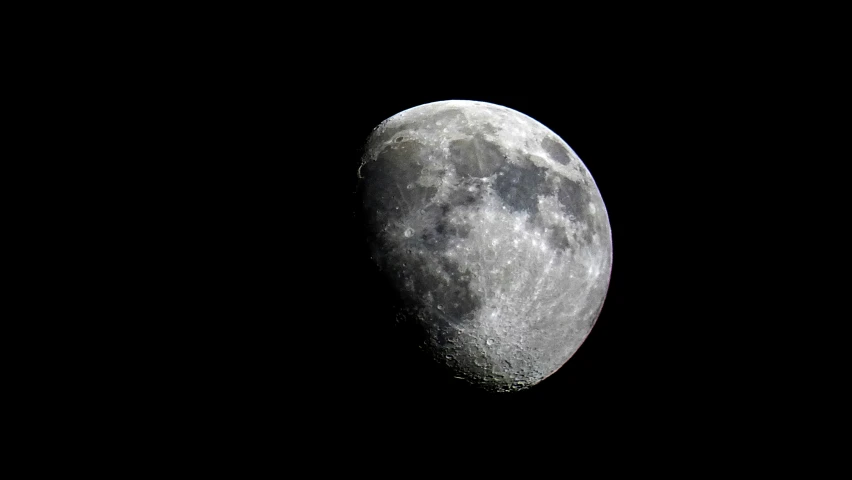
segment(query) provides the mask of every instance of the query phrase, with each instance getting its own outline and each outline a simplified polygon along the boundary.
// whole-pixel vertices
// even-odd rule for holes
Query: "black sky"
[[[152,380],[151,398],[172,401],[170,410],[199,422],[218,411],[221,424],[246,421],[288,427],[304,422],[351,439],[366,430],[409,431],[435,422],[462,427],[471,423],[512,424],[516,418],[530,419],[531,428],[591,432],[628,425],[691,431],[705,427],[731,409],[745,383],[741,346],[732,332],[749,311],[740,308],[743,291],[733,280],[750,268],[729,260],[734,235],[746,222],[732,199],[750,187],[732,180],[736,166],[721,160],[741,148],[745,121],[727,116],[731,96],[749,88],[695,63],[648,63],[636,55],[598,60],[569,71],[498,67],[466,60],[429,70],[390,56],[352,59],[275,57],[247,51],[176,63],[169,76],[154,78],[133,100],[147,122],[144,130],[147,177],[154,180],[145,208],[152,226],[150,247],[142,255],[145,269],[161,268],[150,295],[156,351],[139,366]],[[446,99],[478,100],[503,105],[535,118],[563,138],[585,163],[600,189],[612,226],[614,256],[611,283],[602,313],[586,342],[563,368],[535,388],[513,395],[481,394],[436,375],[394,331],[373,272],[359,247],[358,225],[353,222],[353,194],[362,143],[379,122],[409,107]]]

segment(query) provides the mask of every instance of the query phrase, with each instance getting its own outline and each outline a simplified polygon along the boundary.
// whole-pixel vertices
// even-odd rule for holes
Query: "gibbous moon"
[[[426,104],[403,111],[382,122],[369,136],[359,172],[359,205],[373,259],[400,299],[398,320],[420,326],[430,355],[450,369],[456,377],[488,391],[515,391],[531,387],[558,370],[579,348],[599,316],[608,288],[612,262],[611,231],[605,205],[590,173],[571,148],[560,137],[535,120],[509,108],[482,102],[453,100]]]

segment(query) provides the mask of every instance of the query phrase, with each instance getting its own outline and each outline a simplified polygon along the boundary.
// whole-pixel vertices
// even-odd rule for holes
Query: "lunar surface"
[[[483,102],[445,101],[413,107],[382,122],[368,138],[358,175],[358,197],[372,257],[399,297],[397,321],[414,323],[422,330],[429,353],[459,378],[488,391],[514,391],[529,388],[560,369],[579,348],[598,318],[608,289],[612,260],[611,230],[602,197],[586,166],[563,140],[536,120],[508,108]]]

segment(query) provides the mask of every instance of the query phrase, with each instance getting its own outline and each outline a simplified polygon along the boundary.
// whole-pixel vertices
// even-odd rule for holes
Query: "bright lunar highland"
[[[509,108],[482,102],[452,100],[426,104],[406,110],[382,122],[368,138],[359,172],[359,204],[373,258],[400,300],[398,319],[421,327],[429,353],[458,377],[488,391],[515,391],[531,387],[558,370],[578,350],[598,318],[608,289],[612,262],[611,228],[601,194],[585,165],[559,136],[535,120]]]

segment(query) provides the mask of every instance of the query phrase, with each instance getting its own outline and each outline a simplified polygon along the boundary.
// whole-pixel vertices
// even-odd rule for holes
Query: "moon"
[[[560,137],[533,118],[506,107],[483,102],[455,100],[423,104],[385,119],[368,137],[358,173],[358,207],[373,260],[399,298],[397,321],[416,325],[422,333],[426,350],[458,378],[487,391],[507,392],[527,389],[554,373],[571,358],[589,334],[602,309],[609,284],[612,262],[611,228],[603,200],[594,179],[577,155]]]

